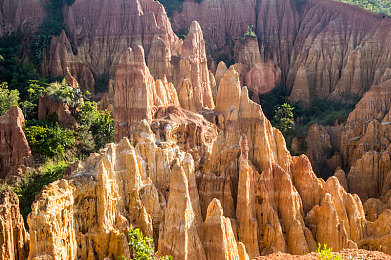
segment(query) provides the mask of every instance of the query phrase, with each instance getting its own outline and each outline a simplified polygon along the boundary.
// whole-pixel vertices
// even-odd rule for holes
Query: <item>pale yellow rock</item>
[[[233,106],[238,110],[240,101],[241,93],[241,89],[239,77],[238,73],[237,73],[232,65],[229,70],[225,73],[220,82],[217,95],[216,102],[215,112],[224,114],[226,118],[232,106]]]
[[[201,112],[203,107],[210,108],[214,108],[213,94],[210,85],[209,72],[207,64],[205,45],[201,28],[197,21],[193,21],[190,27],[189,32],[184,41],[182,47],[182,51],[180,59],[179,72],[176,83],[178,86],[183,85],[182,81],[185,79],[189,79],[193,88],[193,94],[195,109],[190,111],[195,112]]]
[[[223,210],[220,201],[214,198],[210,204],[209,203],[206,219],[202,226],[202,238],[207,258],[208,259],[228,259],[232,260],[234,259],[239,260],[240,258],[238,247],[231,225],[230,219],[223,217]],[[245,256],[245,252],[241,252]]]
[[[160,255],[170,255],[177,259],[202,259],[200,260],[207,259],[205,253],[201,240],[198,233],[198,225],[196,216],[192,206],[189,189],[189,183],[185,171],[177,160],[173,167],[170,178],[170,193],[166,207],[164,220],[161,226],[159,237],[159,245],[158,250]],[[182,223],[179,226],[178,223]]]
[[[226,72],[228,69],[226,65],[223,61],[220,61],[217,67],[215,75],[215,78],[217,86],[221,85],[220,84],[220,82],[223,76]]]

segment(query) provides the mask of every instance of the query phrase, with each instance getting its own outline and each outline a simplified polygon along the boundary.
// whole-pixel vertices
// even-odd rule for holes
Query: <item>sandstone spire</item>
[[[201,112],[203,107],[210,108],[214,108],[213,95],[210,86],[209,72],[208,70],[206,54],[205,45],[201,28],[198,22],[194,21],[191,25],[187,36],[183,43],[177,84],[181,86],[184,79],[189,79],[192,86],[195,110],[192,112]]]

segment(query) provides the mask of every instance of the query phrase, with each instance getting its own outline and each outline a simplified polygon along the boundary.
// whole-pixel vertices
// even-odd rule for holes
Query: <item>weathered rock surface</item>
[[[95,79],[91,69],[82,59],[74,55],[71,44],[65,32],[66,31],[62,31],[60,36],[52,38],[50,46],[50,50],[48,63],[43,65],[45,72],[57,76],[64,76],[66,77],[69,73],[75,77],[80,84],[84,91],[87,90],[94,94]]]
[[[281,68],[281,83],[293,100],[308,103],[310,99],[321,97],[329,97],[340,98],[342,94],[361,95],[371,86],[387,79],[390,57],[385,54],[390,52],[391,46],[388,40],[391,36],[388,29],[391,25],[391,20],[382,16],[338,2],[317,0],[307,1],[276,1],[272,0],[262,1],[251,0],[243,1],[232,1],[216,0],[197,3],[193,1],[186,1],[183,5],[183,11],[174,15],[172,21],[173,27],[179,29],[188,27],[193,20],[199,21],[207,43],[207,47],[210,52],[224,53],[237,62],[243,51],[243,47],[235,48],[233,53],[229,52],[232,46],[249,45],[240,43],[248,30],[248,26],[253,26],[257,37],[260,55],[253,55],[253,58],[259,56],[263,63],[271,62]],[[257,46],[255,40],[252,45]]]
[[[245,77],[245,84],[253,91],[254,95],[263,94],[267,93],[271,91],[277,87],[280,81],[281,73],[280,69],[271,63],[257,63],[248,72]]]
[[[29,250],[29,235],[26,231],[24,225],[23,219],[19,211],[19,201],[17,195],[13,192],[8,189],[3,191],[0,195],[0,255],[1,259],[6,260],[20,260],[27,259],[28,254]]]
[[[82,89],[94,90],[95,83],[103,77],[114,78],[117,66],[122,55],[129,46],[133,48],[141,44],[145,48],[146,58],[152,74],[157,78],[162,78],[165,74],[171,82],[171,56],[180,54],[181,43],[177,36],[172,31],[170,23],[163,7],[159,2],[151,0],[136,0],[128,1],[122,0],[108,1],[94,1],[76,0],[72,5],[63,7],[64,23],[69,32],[68,37],[64,32],[58,37],[52,39],[49,56],[45,65],[47,72],[56,75],[65,75],[67,66],[81,85]]]
[[[58,120],[62,127],[67,128],[71,128],[75,127],[77,123],[75,118],[72,115],[67,104],[58,99],[54,98],[56,97],[45,95],[47,96],[40,96],[39,98],[38,109],[38,120],[43,121],[45,120],[47,116],[52,116],[50,115],[55,114],[57,116]]]
[[[260,106],[249,99],[247,87],[241,88],[234,67],[227,71],[220,82],[214,119],[221,130],[198,115],[175,106],[154,106],[156,87],[144,63],[142,47],[135,50],[130,50],[123,56],[125,76],[137,72],[132,78],[139,80],[137,95],[126,95],[129,99],[140,96],[150,98],[151,107],[143,107],[143,117],[146,113],[151,116],[128,131],[129,139],[124,138],[117,145],[109,144],[102,154],[93,154],[68,177],[47,186],[37,198],[28,221],[31,232],[30,258],[48,257],[59,258],[115,258],[122,254],[128,255],[126,231],[137,225],[146,234],[154,237],[160,255],[170,254],[179,259],[212,259],[218,256],[224,259],[246,259],[279,251],[295,254],[305,254],[315,250],[317,242],[329,244],[336,250],[347,248],[366,248],[391,253],[389,238],[391,231],[388,227],[391,220],[391,212],[387,209],[381,212],[368,206],[366,211],[357,195],[352,195],[346,192],[335,176],[326,181],[317,178],[307,156],[292,157],[287,150],[283,136],[265,117]],[[370,222],[364,218],[366,214],[371,215]],[[124,84],[131,81],[125,77]]]
[[[123,137],[129,135],[134,127],[137,127],[140,121],[145,119],[150,123],[152,119],[153,108],[158,106],[179,105],[177,94],[173,85],[167,82],[166,78],[155,81],[145,63],[144,49],[139,45],[133,49],[129,48],[122,57],[117,68],[114,101],[115,140],[118,141]]]
[[[0,117],[0,179],[9,180],[16,176],[20,176],[23,172],[25,167],[30,165],[32,161],[31,151],[23,131],[25,123],[23,114],[20,108],[15,106],[10,108],[5,114]]]
[[[194,21],[191,25],[187,36],[182,45],[182,52],[180,60],[178,75],[175,76],[177,86],[181,86],[184,79],[189,79],[190,81],[189,91],[193,92],[191,101],[195,104],[188,106],[192,112],[201,112],[203,107],[210,108],[214,108],[214,103],[211,88],[210,77],[208,68],[205,48],[205,44],[201,28],[198,22]]]
[[[307,131],[307,135],[304,140],[306,148],[302,152],[306,154],[310,160],[314,170],[319,176],[326,179],[330,176],[335,172],[336,168],[342,165],[342,161],[340,153],[335,151],[331,143],[331,139],[326,127],[316,124],[312,124]]]
[[[2,0],[0,3],[0,36],[9,35],[17,31],[29,33],[34,32],[43,21],[46,14],[45,5],[45,1],[27,0]]]
[[[387,194],[391,187],[389,173],[391,169],[390,154],[390,134],[389,113],[391,106],[389,98],[390,81],[389,80],[377,85],[373,85],[356,106],[354,110],[349,115],[347,122],[343,127],[339,138],[339,148],[342,156],[343,166],[347,169],[346,173],[349,192],[357,193],[364,202],[370,198],[377,198],[386,203],[389,197]]]
[[[238,245],[235,238],[230,219],[223,216],[223,210],[220,201],[214,198],[209,205],[205,221],[202,225],[203,243],[206,253],[207,259],[222,259],[229,260],[237,259],[244,260],[246,256],[246,252],[244,250],[244,257],[239,254],[238,246],[241,247],[241,245]]]

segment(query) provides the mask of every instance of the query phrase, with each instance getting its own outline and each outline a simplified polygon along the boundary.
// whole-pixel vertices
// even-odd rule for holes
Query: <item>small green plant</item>
[[[68,84],[67,83],[65,79],[64,78],[62,82],[56,82],[52,83],[48,86],[46,90],[46,94],[64,102],[70,105],[72,107],[70,108],[75,108],[83,103],[83,94],[80,90],[79,88],[74,88]]]
[[[343,260],[343,258],[338,254],[339,255],[334,255],[332,252],[332,248],[328,248],[326,244],[323,245],[323,250],[320,243],[318,243],[318,247],[317,251],[319,254],[319,259],[322,260]]]
[[[142,231],[138,228],[134,228],[129,231],[129,237],[130,241],[128,245],[131,251],[131,259],[134,260],[173,260],[172,256],[167,256],[157,257],[154,250],[152,238],[148,237],[144,237]],[[126,258],[122,256],[121,259],[126,259]]]
[[[252,26],[248,26],[248,29],[245,35],[247,37],[253,38],[257,36],[256,35],[254,31],[254,26],[250,25]]]
[[[284,134],[288,132],[293,126],[294,125],[293,120],[294,119],[293,112],[294,108],[289,105],[288,103],[284,103],[275,110],[274,116],[272,122],[273,120],[273,126],[274,126],[280,130]]]

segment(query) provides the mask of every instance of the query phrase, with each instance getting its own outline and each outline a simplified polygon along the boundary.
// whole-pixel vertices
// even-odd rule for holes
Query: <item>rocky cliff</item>
[[[25,124],[24,117],[21,109],[15,106],[10,108],[5,114],[0,117],[0,179],[11,180],[15,177],[22,174],[24,168],[32,163],[31,151],[23,131],[23,128]]]
[[[44,67],[47,68],[47,72],[56,75],[66,75],[66,67],[70,68],[71,74],[75,76],[83,89],[94,90],[95,83],[105,77],[114,78],[117,65],[126,48],[140,45],[144,47],[147,62],[153,75],[161,79],[165,74],[171,80],[171,56],[179,54],[181,42],[173,32],[170,23],[163,7],[159,2],[151,0],[138,0],[94,1],[76,0],[72,5],[63,7],[64,23],[68,31],[67,36],[64,31],[60,36],[52,39],[50,50],[50,54]]]
[[[384,76],[390,64],[390,58],[387,54],[391,50],[389,29],[391,25],[390,19],[364,10],[337,2],[320,0],[296,1],[253,0],[241,1],[234,1],[216,0],[214,1],[184,1],[182,12],[174,14],[172,21],[173,27],[177,30],[188,27],[193,20],[197,20],[202,27],[209,51],[217,57],[222,53],[228,54],[234,61],[243,63],[251,69],[256,66],[253,59],[241,59],[242,53],[256,53],[261,62],[270,62],[281,69],[281,80],[287,94],[290,94],[293,101],[301,101],[305,103],[310,99],[318,97],[330,97],[339,98],[342,94],[353,95],[362,95],[372,84],[376,84],[384,80]],[[244,39],[250,25],[259,40],[250,44],[240,39]],[[232,53],[224,46],[243,46],[235,49]]]
[[[154,238],[159,254],[169,254],[178,259],[247,259],[279,251],[295,254],[305,254],[315,250],[317,242],[331,246],[337,251],[346,248],[363,248],[391,253],[391,245],[387,239],[391,231],[386,223],[391,222],[391,211],[386,209],[378,216],[371,215],[371,220],[366,219],[366,212],[358,196],[347,193],[336,177],[332,177],[325,181],[317,178],[306,156],[292,157],[287,150],[283,136],[265,117],[260,106],[249,99],[247,87],[241,87],[238,73],[233,66],[225,72],[220,82],[216,100],[216,109],[208,116],[216,125],[205,120],[203,116],[183,109],[176,104],[162,104],[156,107],[157,87],[144,62],[142,47],[126,51],[117,71],[127,71],[123,76],[135,74],[130,78],[140,80],[138,84],[128,84],[124,89],[129,92],[138,91],[136,95],[124,94],[114,102],[128,102],[135,97],[147,98],[146,107],[121,106],[122,111],[138,118],[138,125],[135,120],[117,144],[108,144],[100,154],[93,154],[69,176],[45,187],[36,200],[28,219],[31,237],[29,259],[39,259],[51,257],[57,259],[82,258],[100,258],[115,259],[121,255],[129,256],[127,232],[131,227],[140,227],[144,233]],[[123,82],[133,82],[125,77]],[[142,104],[132,100],[130,104]]]
[[[23,32],[30,34],[35,31],[38,27],[43,21],[46,14],[45,5],[45,1],[27,0],[0,0],[0,36],[7,35],[14,33],[18,31]]]

